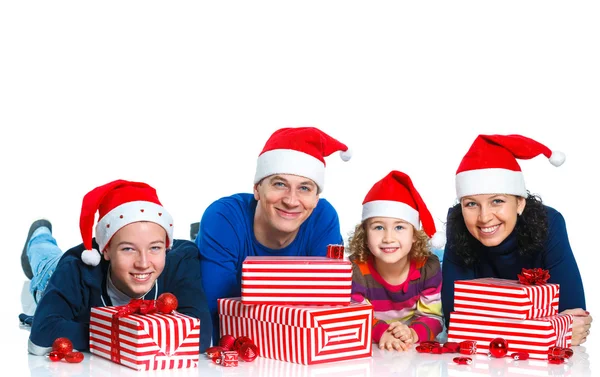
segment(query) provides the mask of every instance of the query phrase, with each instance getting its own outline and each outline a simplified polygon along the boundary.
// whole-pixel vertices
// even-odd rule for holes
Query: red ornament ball
[[[64,355],[56,351],[51,351],[48,356],[51,361],[56,362],[61,360],[62,358],[63,360]]]
[[[171,293],[165,292],[158,297],[156,301],[156,307],[158,311],[165,314],[169,314],[173,311],[177,309],[178,305],[178,301],[175,295]]]
[[[55,340],[52,345],[52,351],[56,351],[60,354],[65,355],[73,351],[73,345],[71,341],[67,338],[63,337],[60,337]]]
[[[238,351],[239,351],[241,347],[243,344],[248,342],[253,343],[253,342],[249,337],[245,336],[241,336],[237,338],[236,338],[233,346],[233,350]]]
[[[564,352],[565,358],[569,359],[570,358],[573,356],[574,352],[571,348],[563,348]]]
[[[500,358],[505,357],[508,351],[508,343],[505,339],[501,338],[495,338],[490,342],[489,349],[489,353],[493,356],[497,358]]]
[[[526,360],[529,358],[529,354],[525,352],[515,352],[517,353],[512,353],[510,356],[515,360]]]
[[[243,361],[247,362],[251,362],[255,360],[258,355],[258,349],[256,345],[254,343],[250,342],[246,342],[241,345],[239,352],[239,356]]]
[[[207,349],[206,350],[206,354],[208,358],[212,359],[216,357],[219,357],[219,359],[224,351],[225,351],[223,347],[219,346],[214,346]]]
[[[79,363],[84,360],[84,356],[82,352],[71,352],[65,355],[65,360],[70,363]]]
[[[472,364],[472,359],[468,357],[456,357],[452,359],[454,362],[460,365],[468,365]]]
[[[219,341],[219,346],[223,347],[223,349],[227,351],[233,349],[235,341],[235,338],[231,335],[223,335]]]

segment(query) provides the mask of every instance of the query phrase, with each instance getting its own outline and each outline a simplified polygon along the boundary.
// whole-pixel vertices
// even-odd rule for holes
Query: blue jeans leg
[[[47,227],[39,227],[33,234],[27,246],[27,254],[33,273],[33,277],[30,283],[30,291],[34,297],[35,302],[38,303],[42,296],[52,274],[56,269],[58,262],[62,256],[63,252],[58,246],[56,241]]]

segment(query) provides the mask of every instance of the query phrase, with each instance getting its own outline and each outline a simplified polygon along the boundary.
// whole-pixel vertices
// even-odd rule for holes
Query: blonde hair
[[[366,225],[367,219],[361,223],[357,224],[353,233],[349,238],[348,242],[349,256],[350,260],[355,260],[359,262],[365,262],[368,258],[372,254],[368,247]],[[416,230],[413,225],[413,229],[415,241],[412,245],[409,255],[409,260],[422,260],[431,255],[432,253],[428,244],[429,238],[423,230]]]

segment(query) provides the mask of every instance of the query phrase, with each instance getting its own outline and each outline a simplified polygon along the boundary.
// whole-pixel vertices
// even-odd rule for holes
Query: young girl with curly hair
[[[443,325],[440,295],[442,279],[439,259],[429,249],[429,238],[435,235],[433,242],[436,247],[441,247],[438,240],[444,237],[436,233],[435,225],[432,217],[408,175],[398,171],[393,171],[373,186],[363,202],[362,221],[356,228],[349,240],[349,249],[353,270],[352,296],[354,300],[361,302],[367,299],[374,307],[373,340],[381,349],[394,350],[407,350],[412,344],[433,339],[442,331]]]

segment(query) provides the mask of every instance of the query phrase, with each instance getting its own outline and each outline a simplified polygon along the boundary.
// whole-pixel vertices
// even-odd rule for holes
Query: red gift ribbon
[[[327,248],[327,258],[336,259],[340,259],[340,260],[344,258],[344,246],[342,245],[328,245]]]
[[[156,313],[158,311],[156,307],[156,301],[154,300],[132,299],[129,304],[116,307],[117,311],[112,317],[111,326],[112,331],[111,334],[111,359],[113,362],[120,363],[120,340],[119,319],[132,314],[139,314],[143,315]]]
[[[527,269],[523,268],[521,274],[518,274],[518,279],[521,284],[528,285],[539,285],[546,284],[550,277],[549,271],[544,269],[539,268]]]

